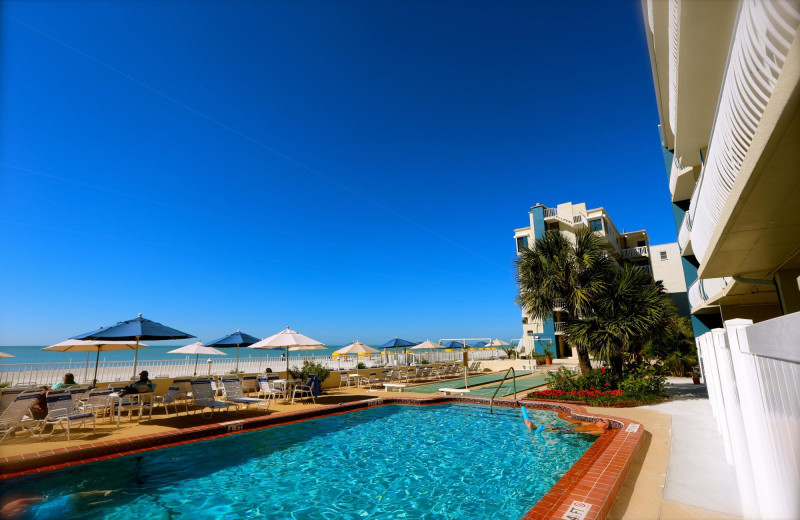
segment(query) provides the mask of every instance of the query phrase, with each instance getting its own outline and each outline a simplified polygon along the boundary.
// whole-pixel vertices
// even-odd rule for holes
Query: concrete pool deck
[[[701,490],[700,496],[728,497],[722,500],[731,502],[730,493],[715,489],[714,478],[705,480],[703,473],[688,475],[686,461],[702,465],[716,461],[713,448],[720,449],[721,443],[707,429],[710,412],[702,412],[702,404],[709,405],[707,400],[692,397],[648,407],[614,409],[586,407],[586,413],[624,418],[643,424],[645,431],[641,449],[621,487],[619,495],[607,518],[662,518],[666,519],[697,518],[721,519],[738,518],[715,503],[698,502],[696,497],[688,496],[685,488]],[[52,460],[51,456],[88,446],[111,452],[127,440],[145,439],[150,436],[167,436],[176,431],[185,433],[187,443],[203,429],[221,424],[195,416],[155,416],[152,422],[128,422],[125,417],[118,430],[113,423],[98,421],[98,435],[92,435],[90,428],[78,430],[71,442],[67,442],[64,435],[57,435],[49,439],[33,440],[25,433],[0,445],[0,472],[6,473],[20,462],[30,464],[40,457]],[[215,416],[214,420],[231,427],[251,418],[289,416],[328,406],[381,398],[389,402],[399,399],[431,399],[430,395],[415,393],[410,386],[402,394],[353,388],[332,389],[315,404],[286,405],[275,403],[267,414],[255,411],[236,414]],[[696,433],[685,429],[686,425],[705,431],[702,444],[695,443]],[[724,475],[715,468],[706,472],[709,477]],[[708,442],[717,444],[707,449],[703,444]],[[738,506],[738,494],[731,500]],[[100,455],[96,459],[109,458],[109,455]],[[735,482],[733,475],[726,483]]]

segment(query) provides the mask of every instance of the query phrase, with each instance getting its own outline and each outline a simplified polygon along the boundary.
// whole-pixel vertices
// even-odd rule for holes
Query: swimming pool
[[[405,518],[412,519],[521,518],[590,447],[595,436],[549,432],[534,435],[521,422],[519,409],[499,408],[491,416],[486,406],[459,404],[429,406],[392,405],[375,407],[268,429],[72,467],[42,475],[18,478],[3,487],[45,497],[45,502],[34,507],[36,518],[176,519],[181,518]],[[531,410],[534,422],[557,426],[566,424],[552,412]],[[113,489],[110,495],[81,496],[77,493]]]

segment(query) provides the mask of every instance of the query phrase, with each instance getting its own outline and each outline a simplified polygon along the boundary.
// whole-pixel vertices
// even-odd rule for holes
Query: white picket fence
[[[61,380],[65,373],[73,373],[77,382],[91,382],[94,375],[95,361],[85,362],[36,363],[0,364],[0,382],[10,386],[31,385],[50,385]],[[364,363],[368,368],[387,365],[418,363],[424,360],[431,363],[457,361],[463,359],[460,351],[451,352],[435,351],[410,354],[389,352],[357,359],[353,356],[307,356],[290,354],[289,368],[301,367],[306,360],[321,364],[333,370],[346,370],[355,369],[358,362]],[[127,381],[136,378],[135,374],[143,370],[148,370],[151,379],[190,376],[195,374],[195,357],[181,359],[159,360],[139,360],[134,370],[133,360],[119,361],[100,361],[97,367],[97,378],[99,382]],[[271,357],[247,357],[238,359],[238,371],[246,373],[264,373],[268,368],[275,372],[285,371],[286,359]],[[197,364],[197,375],[223,375],[233,373],[236,369],[237,361],[235,357],[224,358],[201,358]],[[496,350],[469,351],[470,360],[494,359],[505,355],[502,351]]]
[[[719,431],[722,436],[728,463],[734,465],[740,490],[744,518],[764,518],[775,519],[800,518],[800,312],[755,324],[750,320],[737,319],[725,321],[725,329],[715,329],[696,339],[702,370]]]

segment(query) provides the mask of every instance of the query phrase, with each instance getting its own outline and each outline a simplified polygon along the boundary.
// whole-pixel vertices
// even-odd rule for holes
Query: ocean
[[[87,358],[87,352],[63,352],[43,351],[44,346],[0,346],[0,351],[17,357],[0,359],[1,364],[65,362],[85,362]],[[194,359],[194,355],[190,356],[166,353],[183,345],[171,344],[172,345],[161,344],[157,345],[150,343],[148,347],[139,349],[138,359],[143,360],[177,360],[189,357]],[[278,350],[250,349],[242,347],[239,353],[240,359],[268,357],[280,357],[284,351]],[[113,351],[101,352],[100,361],[132,361],[134,357],[134,352],[129,350]],[[329,356],[342,346],[328,346],[324,350],[300,351],[290,353],[292,358],[307,356]],[[221,349],[229,357],[236,358],[236,352],[234,348]],[[91,361],[95,359],[97,353],[90,353]],[[212,356],[216,358],[223,358],[223,356]]]

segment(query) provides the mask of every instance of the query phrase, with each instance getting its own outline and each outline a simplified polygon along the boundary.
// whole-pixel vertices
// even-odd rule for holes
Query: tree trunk
[[[623,357],[620,355],[615,355],[610,358],[612,372],[622,377],[623,367]]]
[[[579,362],[579,366],[582,374],[586,374],[590,372],[591,368],[590,357],[587,349],[579,347],[575,347],[577,350]]]

